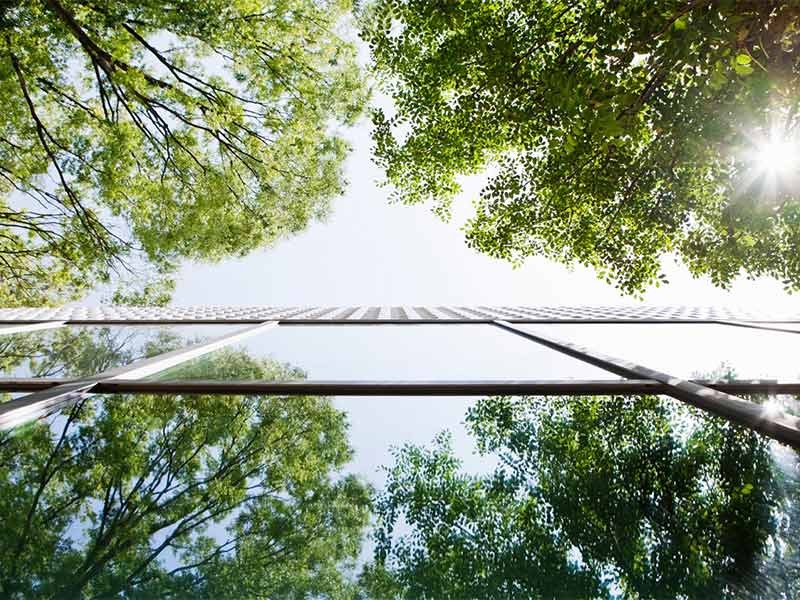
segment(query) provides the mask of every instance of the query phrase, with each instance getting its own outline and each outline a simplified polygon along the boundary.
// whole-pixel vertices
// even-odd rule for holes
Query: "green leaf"
[[[376,502],[379,547],[374,560],[392,586],[392,594],[379,598],[500,598],[499,585],[514,590],[513,598],[617,598],[622,588],[625,598],[728,598],[731,582],[718,575],[749,568],[775,541],[773,521],[786,509],[774,504],[777,494],[789,501],[797,483],[788,494],[779,492],[785,481],[770,455],[770,445],[761,435],[703,417],[683,404],[653,396],[635,397],[494,397],[480,400],[468,413],[467,426],[481,453],[498,466],[491,472],[474,475],[462,469],[447,436],[439,436],[429,448],[408,445],[395,455],[395,463],[387,471],[387,486]],[[793,561],[797,555],[791,530],[780,537]],[[580,561],[564,561],[569,555],[581,557]]]

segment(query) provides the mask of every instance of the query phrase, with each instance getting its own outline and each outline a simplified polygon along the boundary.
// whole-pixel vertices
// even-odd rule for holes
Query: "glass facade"
[[[133,362],[233,332],[243,327],[235,325],[71,325],[62,327],[3,335],[0,329],[0,362],[3,377],[69,377],[92,376],[112,368],[122,367]]]
[[[498,585],[524,591],[529,572],[541,580],[559,574],[549,585],[590,586],[593,597],[625,597],[651,589],[684,598],[791,598],[800,592],[798,428],[800,380],[797,333],[708,322],[533,322],[523,319],[452,318],[444,322],[398,322],[391,311],[372,311],[367,323],[303,320],[196,323],[71,323],[49,329],[0,334],[3,401],[0,405],[0,514],[6,533],[0,537],[0,592],[9,597],[258,597],[305,590],[306,597],[336,597],[330,590],[363,585],[376,547],[390,566],[412,551],[426,570],[446,556],[477,565],[490,549]]]
[[[414,325],[295,325],[279,326],[227,348],[172,368],[153,376],[162,379],[178,379],[197,378],[198,368],[232,351],[240,352],[252,358],[282,364],[290,364],[300,369],[285,373],[291,379],[306,378],[329,380],[421,380],[522,379],[617,379],[617,376],[539,345],[530,343],[486,324]],[[233,378],[233,374],[217,371],[214,376]]]
[[[678,377],[697,379],[775,379],[793,381],[800,380],[800,336],[783,332],[718,324],[548,324],[524,325],[531,332],[540,332],[614,356],[662,371]]]

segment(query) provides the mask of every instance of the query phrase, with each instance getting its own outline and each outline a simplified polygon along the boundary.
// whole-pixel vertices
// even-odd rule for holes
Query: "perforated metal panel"
[[[800,321],[800,312],[778,314],[771,312],[732,308],[679,306],[418,306],[374,306],[326,307],[306,306],[286,307],[252,306],[136,307],[112,306],[84,307],[79,305],[53,308],[14,308],[0,309],[0,323],[52,321],[87,322],[197,322],[208,321],[231,322],[258,322],[266,320],[295,321],[381,321],[392,322],[415,321],[459,321],[466,322],[502,320],[521,322],[598,321],[746,321],[767,322]]]

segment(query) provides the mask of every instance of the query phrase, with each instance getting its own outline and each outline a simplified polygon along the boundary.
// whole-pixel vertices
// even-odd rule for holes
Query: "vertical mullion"
[[[494,325],[515,334],[628,379],[649,379],[657,381],[666,386],[669,395],[706,411],[764,434],[796,448],[800,448],[800,418],[744,400],[736,396],[676,377],[621,359],[614,357],[540,333],[534,333],[505,321],[497,320]]]
[[[0,430],[10,429],[31,420],[49,415],[53,412],[76,402],[88,395],[99,382],[118,379],[140,379],[214,351],[277,326],[277,320],[262,323],[190,346],[137,361],[132,364],[108,370],[96,375],[60,385],[34,393],[0,404]]]
[[[796,330],[770,325],[766,325],[758,323],[750,323],[738,321],[724,320],[714,321],[717,324],[736,327],[747,328],[788,333],[800,334],[800,329]]]

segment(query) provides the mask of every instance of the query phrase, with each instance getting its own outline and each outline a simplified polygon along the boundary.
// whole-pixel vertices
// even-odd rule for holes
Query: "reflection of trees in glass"
[[[378,501],[377,560],[363,576],[378,596],[413,598],[462,597],[593,597],[618,594],[634,598],[777,597],[763,592],[778,585],[796,586],[791,576],[799,566],[795,543],[786,527],[796,528],[797,507],[796,483],[775,469],[766,439],[716,419],[697,419],[690,410],[674,402],[649,396],[633,398],[491,398],[479,402],[469,413],[468,423],[481,451],[495,455],[501,464],[492,475],[476,477],[463,474],[444,437],[430,450],[407,446],[398,452],[386,489]]]
[[[335,133],[335,125],[353,123],[367,96],[357,68],[354,46],[340,37],[338,25],[350,6],[348,1],[289,0],[278,2],[251,0],[136,1],[104,2],[77,0],[5,1],[0,2],[0,105],[4,106],[0,141],[0,305],[36,305],[65,295],[78,295],[96,283],[105,283],[125,267],[163,282],[181,257],[207,261],[245,253],[298,231],[327,213],[330,200],[342,190],[346,143]],[[171,286],[153,284],[122,290],[114,299],[137,302],[167,301]]]
[[[0,438],[0,594],[12,597],[171,597],[239,598],[244,597],[339,597],[349,589],[344,570],[359,550],[361,533],[368,520],[369,492],[357,478],[335,474],[350,457],[345,417],[325,399],[304,396],[288,399],[233,396],[175,396],[118,396],[84,401],[55,418],[49,427],[41,425]],[[228,351],[197,367],[196,378],[234,377],[238,374],[262,373],[265,379],[279,371],[274,364],[253,360],[242,352]]]
[[[224,348],[177,365],[159,372],[151,377],[152,379],[163,380],[215,379],[266,380],[297,379],[305,378],[305,372],[298,368],[272,360],[267,361],[261,360],[240,359],[247,357],[246,347],[240,346],[233,346]],[[217,365],[226,363],[231,365],[228,371],[218,369]],[[209,376],[213,373],[214,377]]]
[[[136,360],[162,352],[167,352],[192,343],[192,339],[182,339],[180,335],[170,330],[139,326],[125,327],[82,327],[68,326],[48,330],[0,336],[0,371],[5,377],[16,370],[22,370],[28,377],[72,377],[91,376],[111,368],[132,363]]]

